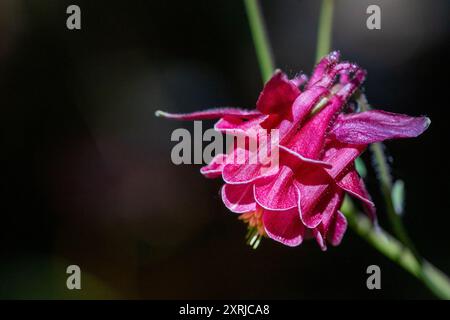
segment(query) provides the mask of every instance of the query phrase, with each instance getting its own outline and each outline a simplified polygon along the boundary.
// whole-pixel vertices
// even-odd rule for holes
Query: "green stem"
[[[274,65],[273,58],[265,26],[263,17],[261,13],[261,9],[258,0],[244,0],[245,5],[253,40],[260,69],[262,75],[263,83],[270,79],[273,73],[274,69]]]
[[[316,61],[318,61],[323,57],[329,53],[331,48],[331,42],[332,30],[333,18],[334,0],[322,0],[319,20],[318,37],[316,52]]]
[[[357,211],[350,199],[347,197],[341,209],[347,218],[350,227],[359,235],[371,244],[377,250],[407,271],[421,281],[438,297],[442,299],[450,299],[450,280],[445,274],[425,260],[417,260],[416,256],[412,251],[381,228],[374,228],[371,222],[365,215],[357,213]]]

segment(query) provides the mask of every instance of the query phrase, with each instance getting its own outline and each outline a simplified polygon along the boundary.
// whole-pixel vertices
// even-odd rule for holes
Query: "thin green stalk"
[[[320,12],[318,32],[318,38],[316,52],[316,61],[319,61],[323,57],[329,53],[331,48],[331,42],[332,30],[333,18],[334,0],[322,0],[321,8]]]
[[[383,145],[380,143],[373,143],[370,147],[375,159],[377,166],[381,189],[385,203],[389,221],[390,221],[393,230],[398,239],[403,242],[403,244],[409,247],[418,259],[420,256],[416,249],[405,228],[400,215],[396,211],[393,204],[392,197],[392,179],[389,172],[389,166],[386,159],[383,149]]]
[[[263,83],[270,79],[274,71],[274,66],[273,57],[265,26],[263,17],[261,13],[261,9],[258,0],[244,0],[245,5],[253,40],[260,69],[262,75]]]

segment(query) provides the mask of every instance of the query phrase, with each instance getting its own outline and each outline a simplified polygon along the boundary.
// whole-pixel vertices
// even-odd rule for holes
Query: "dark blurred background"
[[[0,298],[272,298],[434,298],[422,284],[376,251],[349,229],[341,246],[322,253],[313,240],[293,249],[265,239],[256,251],[245,245],[245,225],[225,209],[219,197],[220,180],[205,180],[194,165],[175,166],[170,162],[171,132],[178,127],[193,128],[191,123],[173,122],[153,117],[156,109],[182,112],[226,105],[253,108],[262,84],[242,1],[130,1],[0,0],[0,83],[2,138],[0,249]],[[421,253],[445,272],[450,274],[448,198],[450,186],[447,164],[449,58],[450,54],[449,1],[387,0],[336,0],[333,40],[333,48],[341,50],[343,58],[356,62],[368,70],[366,92],[371,105],[390,111],[431,117],[432,123],[428,131],[418,139],[387,142],[394,176],[405,180],[407,196],[405,223]],[[311,72],[314,62],[319,4],[317,0],[266,1],[262,2],[277,65],[291,76],[300,71]],[[80,5],[82,14],[82,30],[73,32],[66,28],[66,8],[71,4]],[[382,290],[369,291],[366,287],[366,267],[372,264],[380,265],[382,273]],[[382,29],[373,31],[366,29],[366,7],[377,3],[382,9]],[[66,267],[71,264],[79,265],[82,271],[82,290],[66,290]],[[375,199],[380,200],[374,173],[370,170],[367,183]],[[381,224],[389,230],[382,203],[377,200]],[[370,165],[370,154],[365,154],[366,163]]]

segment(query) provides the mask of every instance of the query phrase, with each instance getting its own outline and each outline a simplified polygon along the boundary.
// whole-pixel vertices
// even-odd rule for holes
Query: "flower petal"
[[[323,198],[333,181],[327,172],[322,168],[316,166],[306,165],[303,168],[299,169],[295,177],[294,183],[298,191],[299,196],[299,209],[301,216],[305,217],[304,222],[308,227],[312,228],[317,225],[312,210],[316,207],[318,202]]]
[[[325,140],[325,134],[331,120],[334,115],[339,108],[340,100],[336,99],[334,103],[330,103],[311,119],[295,134],[291,136],[287,142],[282,142],[283,146],[295,153],[299,154],[304,157],[313,159],[317,159],[323,147]]]
[[[255,129],[256,131],[259,127],[260,123],[270,116],[264,115],[260,115],[262,116],[255,117],[251,119],[245,120],[239,117],[235,117],[227,116],[222,118],[214,125],[214,129],[222,133],[229,134],[235,134],[233,135],[241,134],[245,134],[247,130]]]
[[[370,195],[367,190],[363,181],[355,169],[354,165],[350,165],[349,171],[339,179],[338,178],[337,184],[338,186],[355,197],[362,201],[365,211],[374,224],[377,221],[375,204],[372,201]]]
[[[280,156],[282,157],[284,162],[288,163],[291,167],[295,167],[302,163],[308,163],[314,165],[322,166],[323,167],[330,168],[332,167],[331,163],[326,162],[319,160],[311,159],[303,156],[281,145],[279,145]]]
[[[297,75],[292,79],[290,80],[295,86],[299,88],[301,87],[308,82],[308,76],[306,74],[302,74],[302,73]]]
[[[285,74],[279,70],[277,70],[270,80],[265,85],[256,103],[256,107],[261,113],[266,114],[290,112],[291,105],[300,93],[300,91],[295,83],[291,82]]]
[[[293,120],[296,124],[300,125],[300,124],[311,111],[317,102],[324,96],[329,93],[328,89],[324,87],[314,87],[305,91],[293,102],[292,109]]]
[[[342,115],[339,116],[331,132],[332,136],[341,142],[353,144],[367,144],[382,141],[388,139],[416,137],[425,131],[431,122],[429,118],[425,117],[412,117],[405,115],[376,110],[365,111],[365,112]]]
[[[277,165],[270,166],[271,163],[267,164],[262,163],[261,158],[262,148],[254,151],[237,147],[227,158],[228,162],[224,167],[222,173],[222,177],[227,184],[246,184],[276,174],[280,167]],[[272,159],[272,162],[279,160],[277,159]]]
[[[296,132],[298,128],[319,100],[329,92],[328,88],[320,87],[314,87],[307,90],[298,96],[294,101],[291,108],[290,113],[272,114],[261,123],[261,127],[268,129],[279,128],[279,135],[281,139],[288,139],[288,137]]]
[[[352,195],[362,201],[362,203],[364,210],[367,214],[372,222],[376,224],[377,222],[377,214],[374,202],[373,203],[369,193],[367,190],[363,180],[361,178],[355,168],[353,164],[348,167],[349,171],[340,177],[342,178],[337,179],[337,184],[339,187]]]
[[[371,198],[365,186],[364,181],[360,177],[356,170],[355,171],[354,166],[351,166],[350,170],[337,181],[337,185],[344,190],[365,203],[371,206],[374,206],[374,204],[371,200]]]
[[[254,191],[254,196],[257,203],[262,207],[266,209],[275,211],[286,210],[296,207],[298,202],[297,200],[298,196],[296,188],[293,183],[293,173],[291,169],[285,166],[283,166],[277,174],[271,177],[259,181],[255,184]]]
[[[333,217],[331,223],[327,232],[327,241],[331,243],[334,246],[338,246],[341,242],[347,228],[347,221],[344,215],[338,210]]]
[[[171,119],[180,120],[200,120],[215,119],[220,118],[226,116],[233,116],[247,118],[249,119],[254,117],[261,116],[260,112],[256,110],[247,110],[236,108],[223,107],[225,108],[217,108],[201,111],[181,114],[169,113],[159,110],[155,112],[155,116],[160,116]]]
[[[243,213],[256,210],[256,204],[254,200],[253,193],[253,188],[252,184],[240,185],[233,185],[225,184],[221,190],[222,199],[226,207],[231,211],[237,213]]]
[[[318,64],[317,64],[311,77],[308,84],[308,88],[312,87],[323,78],[332,67],[339,61],[340,57],[340,53],[338,51],[334,51],[329,54],[320,60]]]
[[[208,178],[216,178],[220,176],[225,165],[227,160],[227,155],[223,154],[218,154],[212,159],[210,163],[200,169],[201,174]]]
[[[305,228],[299,218],[297,209],[295,208],[289,210],[283,211],[279,211],[263,210],[263,222],[267,235],[274,240],[291,247],[300,245],[303,241],[305,232]]]
[[[311,209],[306,210],[302,208],[302,202],[303,195],[300,191],[300,201],[299,205],[300,211],[300,217],[303,223],[309,228],[316,228],[322,223],[325,231],[327,230],[330,220],[333,215],[340,206],[342,202],[343,198],[343,192],[336,189],[333,185],[327,186],[327,190],[324,194],[318,201],[316,205]]]
[[[317,228],[312,230],[313,235],[322,251],[326,251],[327,250],[327,246],[324,238],[318,229]]]
[[[325,169],[332,179],[336,179],[343,171],[345,169],[354,162],[354,161],[365,149],[367,145],[351,145],[340,143],[336,141],[332,141],[326,146],[326,150],[322,160],[332,164],[332,169]]]

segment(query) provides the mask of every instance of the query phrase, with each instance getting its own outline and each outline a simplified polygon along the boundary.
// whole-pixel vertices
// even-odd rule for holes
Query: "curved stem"
[[[319,61],[323,57],[329,53],[331,48],[331,42],[332,30],[333,18],[334,0],[322,0],[321,8],[320,12],[318,32],[318,38],[316,52],[316,61]]]
[[[274,69],[273,57],[265,26],[263,17],[261,13],[261,9],[258,0],[244,0],[245,5],[253,40],[262,76],[263,82],[264,83],[269,80],[273,73]]]

